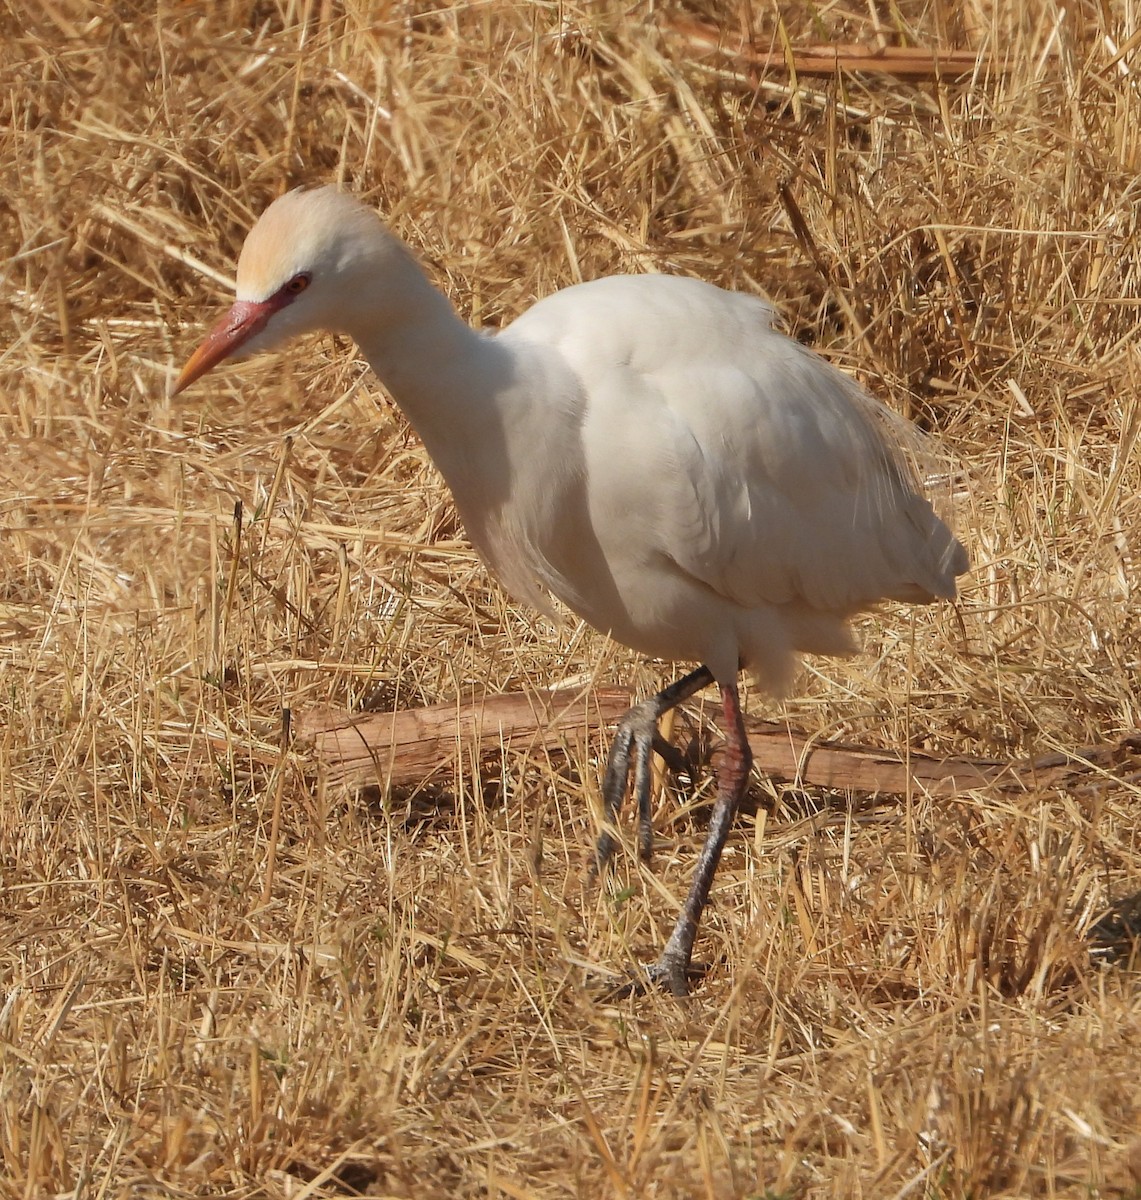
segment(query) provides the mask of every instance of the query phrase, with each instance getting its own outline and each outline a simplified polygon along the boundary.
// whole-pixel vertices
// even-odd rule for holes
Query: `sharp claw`
[[[599,837],[596,844],[594,861],[591,866],[590,875],[592,879],[599,877],[607,868],[617,847],[617,840],[608,832],[603,832]]]
[[[653,853],[654,839],[652,823],[648,822],[639,822],[639,838],[638,851],[640,859],[647,864],[651,861]]]

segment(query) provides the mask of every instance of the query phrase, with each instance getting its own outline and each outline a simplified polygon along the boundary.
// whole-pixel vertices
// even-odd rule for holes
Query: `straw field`
[[[367,3],[300,0],[7,4],[0,6],[0,983],[0,1196],[785,1197],[1085,1197],[1141,1195],[1141,999],[1131,962],[1091,960],[1086,933],[1108,904],[1141,888],[1137,761],[1125,737],[1137,727],[1139,495],[1137,440],[1141,63],[1135,0],[795,3]],[[602,985],[661,949],[704,833],[712,773],[661,792],[652,869],[626,849],[601,887],[588,878],[606,730],[569,730],[557,753],[514,743],[484,759],[462,738],[424,787],[333,787],[308,746],[283,737],[283,712],[471,703],[483,693],[620,684],[645,695],[677,671],[513,605],[481,567],[422,448],[347,342],[312,339],[270,360],[223,368],[171,401],[172,375],[224,304],[244,231],[283,189],[331,180],[352,188],[383,212],[470,321],[494,328],[556,288],[611,272],[675,271],[774,298],[792,331],[939,439],[965,470],[954,518],[973,559],[955,606],[891,608],[860,622],[861,657],[806,662],[783,701],[746,689],[747,709],[826,741],[1008,761],[1119,747],[1060,783],[876,797],[754,781],[697,943],[708,971],[686,1003],[658,993],[615,999]],[[900,73],[789,71],[805,46],[965,51],[976,66]],[[694,20],[754,40],[748,56],[715,52],[692,38]],[[678,732],[716,725],[709,698],[688,707]]]

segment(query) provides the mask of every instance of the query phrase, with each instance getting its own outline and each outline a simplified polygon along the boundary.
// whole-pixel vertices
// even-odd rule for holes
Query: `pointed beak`
[[[170,393],[172,398],[221,362],[237,353],[248,340],[265,328],[270,317],[278,306],[271,301],[239,301],[235,302],[227,313],[215,324],[184,366]]]

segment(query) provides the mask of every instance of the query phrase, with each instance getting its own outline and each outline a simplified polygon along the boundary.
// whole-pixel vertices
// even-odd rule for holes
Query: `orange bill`
[[[236,301],[229,310],[213,327],[186,363],[169,394],[176,395],[224,360],[236,354],[249,339],[262,330],[277,307],[272,299],[265,301]]]

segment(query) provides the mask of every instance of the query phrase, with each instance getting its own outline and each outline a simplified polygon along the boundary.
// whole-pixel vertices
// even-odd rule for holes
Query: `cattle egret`
[[[711,682],[720,686],[726,740],[715,807],[687,899],[650,978],[684,996],[698,924],[752,764],[736,683],[743,667],[775,694],[786,687],[798,652],[843,656],[856,649],[847,620],[887,599],[922,604],[953,597],[968,556],[923,494],[899,434],[911,428],[817,355],[779,332],[770,304],[690,278],[656,275],[607,277],[558,291],[491,336],[471,329],[371,208],[331,187],[291,191],[270,205],[247,236],[238,264],[236,301],[188,361],[172,390],[176,394],[225,359],[271,349],[309,331],[331,331],[351,336],[414,428],[449,486],[469,538],[510,594],[549,613],[553,596],[595,628],[649,657],[703,665],[631,711],[619,726],[603,780],[604,827],[596,850],[599,867],[614,853],[614,825],[633,769],[641,854],[650,851],[650,763],[661,715]]]

